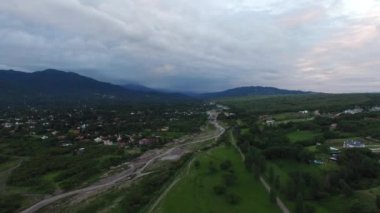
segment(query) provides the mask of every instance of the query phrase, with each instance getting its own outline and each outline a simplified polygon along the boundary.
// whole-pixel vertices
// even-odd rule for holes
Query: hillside
[[[10,70],[0,70],[0,96],[2,104],[31,103],[43,103],[62,102],[67,103],[76,102],[96,102],[100,103],[105,102],[135,102],[158,101],[162,102],[169,101],[177,101],[188,100],[189,98],[183,95],[175,94],[162,93],[154,91],[139,91],[125,88],[105,82],[101,82],[72,72],[67,72],[51,69],[29,73]]]
[[[240,87],[223,91],[220,92],[208,93],[201,94],[200,96],[204,98],[216,98],[237,97],[250,96],[277,95],[284,95],[303,94],[307,94],[311,92],[307,92],[295,90],[290,90],[280,89],[272,87],[251,86],[249,87]]]

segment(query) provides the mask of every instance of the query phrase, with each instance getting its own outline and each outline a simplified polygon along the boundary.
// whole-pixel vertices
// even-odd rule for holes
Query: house
[[[162,130],[160,131],[165,132],[169,131],[169,127],[164,127],[160,129]]]
[[[153,138],[144,138],[140,140],[139,141],[139,145],[149,145],[155,143],[157,140]]]
[[[94,142],[99,143],[103,142],[103,139],[100,137],[98,137],[94,139]]]
[[[315,160],[317,159],[313,160],[313,163],[317,165],[322,165],[325,163],[323,161],[319,160]]]
[[[48,136],[45,136],[45,135],[40,138],[43,140],[49,139],[48,138]]]
[[[352,115],[363,112],[363,109],[359,107],[355,107],[357,108],[345,110],[343,113],[346,114],[351,114]]]
[[[105,145],[109,145],[107,146],[113,145],[113,142],[112,141],[107,139],[108,140],[104,140],[103,143]]]
[[[380,107],[379,106],[375,106],[371,108],[370,111],[372,112],[376,112],[380,111]]]
[[[330,154],[334,155],[335,154],[339,154],[340,152],[340,150],[334,147],[329,147],[329,150]]]
[[[310,112],[307,110],[302,110],[304,111],[299,111],[300,114],[308,114]]]
[[[273,126],[275,124],[275,120],[266,120],[266,125],[269,126]]]
[[[343,147],[344,148],[365,148],[365,144],[359,141],[353,140],[354,139],[350,139],[345,141],[344,140]]]
[[[11,128],[13,126],[12,123],[7,123],[9,122],[5,123],[4,122],[4,127],[7,128]]]
[[[334,123],[330,125],[329,130],[332,131],[336,129],[337,127],[337,123]]]

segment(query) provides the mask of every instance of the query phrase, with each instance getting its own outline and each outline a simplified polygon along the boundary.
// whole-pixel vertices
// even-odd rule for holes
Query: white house
[[[351,115],[363,112],[363,109],[358,107],[354,109],[349,109],[344,111],[343,113],[346,114],[353,114]]]
[[[4,127],[7,128],[11,128],[13,126],[12,123],[4,123]]]
[[[376,112],[380,111],[380,107],[379,106],[375,106],[371,108],[370,111],[372,112]]]
[[[275,124],[275,120],[266,120],[266,125],[269,126],[273,126]]]
[[[343,148],[365,148],[365,144],[359,141],[354,140],[350,139],[345,141],[344,140]]]
[[[103,143],[105,145],[109,145],[107,146],[113,145],[113,142],[109,140],[104,140]]]
[[[94,142],[99,143],[103,142],[103,139],[100,137],[98,137],[94,139]]]

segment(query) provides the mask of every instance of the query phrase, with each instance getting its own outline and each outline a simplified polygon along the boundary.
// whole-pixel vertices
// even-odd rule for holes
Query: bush
[[[275,203],[276,203],[276,198],[277,196],[275,190],[272,188],[270,191],[270,197],[269,195],[270,202]]]
[[[239,203],[241,199],[240,196],[234,193],[230,193],[226,195],[226,200],[229,204],[234,205],[238,204]]]
[[[227,170],[231,168],[232,166],[232,165],[231,161],[227,160],[224,160],[220,165],[221,170]]]
[[[213,187],[213,190],[216,195],[221,195],[225,193],[226,191],[226,187],[225,187],[222,185],[217,185]]]
[[[24,199],[21,195],[17,194],[11,194],[7,195],[0,195],[0,206],[1,212],[6,213],[12,213],[14,212],[21,207],[22,200]]]
[[[304,208],[305,212],[310,213],[315,213],[316,212],[316,208],[312,205],[307,203],[307,204],[304,205]]]
[[[195,160],[194,162],[194,166],[195,168],[199,168],[200,166],[200,161],[199,160]]]
[[[376,195],[376,205],[379,210],[380,208],[380,195]]]
[[[217,172],[217,168],[216,167],[212,161],[210,161],[208,166],[208,170],[209,174],[215,174]]]
[[[4,155],[0,155],[0,164],[7,162],[10,158],[10,157]]]
[[[227,186],[231,186],[235,184],[236,183],[236,179],[237,179],[235,175],[230,173],[229,174],[225,174],[223,177],[225,185]]]

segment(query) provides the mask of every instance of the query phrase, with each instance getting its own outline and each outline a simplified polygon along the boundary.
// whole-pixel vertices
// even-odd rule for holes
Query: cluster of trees
[[[352,115],[346,115],[341,117],[337,120],[338,126],[338,130],[355,134],[356,136],[360,136],[365,137],[370,136],[374,138],[380,139],[380,132],[378,131],[380,128],[380,113],[376,112],[371,112],[373,113],[363,113]]]
[[[272,114],[282,112],[296,112],[302,110],[313,110],[318,109],[322,112],[340,112],[348,108],[352,108],[358,105],[365,107],[380,105],[380,94],[308,94],[305,95],[275,96],[256,96],[240,98],[231,98],[219,101],[221,103],[229,106],[236,112],[245,111],[246,114],[255,115],[267,113]]]
[[[109,146],[105,147],[100,147],[90,143],[82,143],[81,147],[85,148],[83,152],[79,154],[77,151],[80,146],[62,147],[44,147],[44,149],[36,148],[37,151],[35,156],[29,156],[29,159],[22,162],[20,166],[13,171],[8,179],[7,183],[10,185],[17,186],[30,187],[38,191],[48,193],[54,192],[55,188],[53,183],[57,183],[62,189],[69,189],[81,185],[95,175],[107,170],[111,166],[116,165],[131,158],[133,156],[125,154],[123,150],[121,150],[117,147],[113,147]],[[42,177],[50,173],[59,173],[51,180],[47,180]],[[102,158],[102,156],[110,156],[107,158]]]
[[[331,170],[318,170],[290,172],[286,181],[281,185],[279,176],[275,174],[272,168],[267,166],[267,161],[272,160],[284,159],[294,161],[303,164],[308,164],[315,159],[315,155],[319,152],[324,153],[328,153],[328,146],[323,145],[325,138],[335,137],[340,132],[330,131],[329,127],[332,122],[339,122],[339,119],[322,118],[318,118],[313,121],[298,123],[290,123],[268,128],[259,128],[255,125],[244,131],[244,135],[238,127],[233,131],[238,141],[238,145],[246,157],[245,162],[246,168],[254,174],[257,178],[263,175],[268,179],[271,184],[273,189],[270,193],[270,198],[273,202],[276,192],[283,194],[289,200],[295,202],[295,212],[315,212],[315,207],[309,202],[341,194],[347,197],[353,196],[356,190],[368,189],[376,186],[380,171],[380,166],[379,164],[380,156],[367,149],[348,149],[342,150],[340,157],[337,163],[339,169]],[[288,132],[296,130],[310,130],[322,132],[319,138],[314,138],[309,141],[303,141],[292,144],[285,136]],[[322,143],[316,151],[309,151],[306,147],[314,144],[320,141]],[[360,209],[364,211],[367,207],[355,204],[347,209]],[[353,123],[358,122],[353,119]]]
[[[24,197],[19,194],[0,194],[0,206],[1,212],[6,213],[11,213],[16,212],[21,206],[22,201],[23,203]]]
[[[233,169],[231,161],[227,160],[225,160],[220,163],[219,168],[219,170],[213,161],[209,161],[208,170],[210,175],[217,173],[218,171],[222,172],[222,183],[217,184],[213,187],[213,191],[216,195],[221,196],[223,195],[228,203],[232,205],[235,205],[239,203],[241,199],[240,196],[235,193],[228,190],[230,188],[234,186],[237,182],[237,177]]]

